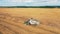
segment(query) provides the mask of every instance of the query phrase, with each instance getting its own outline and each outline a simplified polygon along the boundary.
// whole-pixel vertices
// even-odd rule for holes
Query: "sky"
[[[60,0],[0,0],[0,6],[60,6]]]

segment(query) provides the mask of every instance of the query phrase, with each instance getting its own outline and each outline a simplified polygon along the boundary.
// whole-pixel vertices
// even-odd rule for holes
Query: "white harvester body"
[[[27,25],[39,25],[41,23],[37,20],[32,18],[30,20],[29,18],[26,22]]]

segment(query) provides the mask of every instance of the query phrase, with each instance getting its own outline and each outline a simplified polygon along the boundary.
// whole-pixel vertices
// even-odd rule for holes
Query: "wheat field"
[[[0,8],[0,34],[60,34],[60,8]],[[37,26],[25,25],[24,22],[30,18],[33,18],[39,20],[40,22],[41,23]]]

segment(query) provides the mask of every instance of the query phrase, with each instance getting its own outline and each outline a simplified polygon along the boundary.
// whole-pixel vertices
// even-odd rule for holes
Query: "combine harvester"
[[[32,18],[28,19],[25,23],[27,25],[35,25],[35,26],[40,24],[40,22],[38,20]]]

